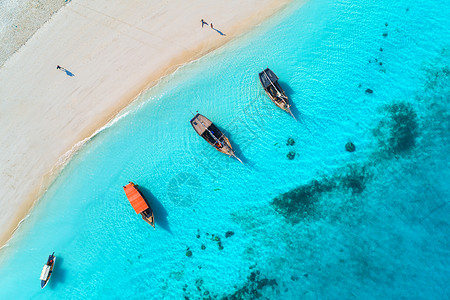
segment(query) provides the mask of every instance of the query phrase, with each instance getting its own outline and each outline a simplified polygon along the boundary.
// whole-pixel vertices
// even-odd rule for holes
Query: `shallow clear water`
[[[450,297],[449,202],[449,183],[450,9],[448,1],[421,3],[410,1],[388,2],[311,0],[302,7],[297,3],[250,33],[202,59],[186,66],[143,95],[113,124],[87,143],[67,166],[1,254],[0,277],[0,298],[23,299],[36,298],[66,299],[132,298],[166,299],[237,298],[263,297],[272,299],[327,298],[395,298],[442,299]],[[194,132],[188,121],[197,110],[208,117],[227,133],[244,165],[216,151]],[[257,73],[267,66],[275,71],[292,102],[297,121],[272,104],[260,87]],[[138,184],[149,200],[156,216],[156,231],[139,218],[129,204],[122,188],[129,180]],[[38,278],[47,255],[54,251],[58,262],[49,285],[41,292]],[[345,145],[350,140],[356,145],[355,153],[346,152]],[[286,153],[296,151],[294,160],[287,160]],[[290,136],[296,141],[294,146],[285,145]],[[235,234],[226,238],[227,230]],[[192,257],[185,256],[189,247]]]

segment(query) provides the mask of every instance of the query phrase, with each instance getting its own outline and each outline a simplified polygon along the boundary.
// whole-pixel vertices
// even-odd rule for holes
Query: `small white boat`
[[[44,266],[41,273],[40,277],[41,283],[41,288],[44,288],[47,284],[53,271],[53,269],[55,262],[56,258],[54,255],[54,251],[49,257],[47,262]]]

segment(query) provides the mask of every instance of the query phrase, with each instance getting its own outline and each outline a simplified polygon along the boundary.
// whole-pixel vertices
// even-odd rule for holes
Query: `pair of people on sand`
[[[56,69],[57,67],[57,69],[62,71],[66,73],[67,75],[71,77],[75,76],[73,73],[63,67],[62,67],[58,65],[57,65]]]
[[[202,18],[201,20],[202,26],[203,28],[204,24],[208,25],[207,21],[206,23]],[[210,25],[213,30],[213,24],[211,23]]]

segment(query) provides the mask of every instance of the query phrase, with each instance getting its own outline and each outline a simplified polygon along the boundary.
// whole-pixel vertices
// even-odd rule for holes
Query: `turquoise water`
[[[450,298],[450,226],[449,100],[450,96],[450,2],[441,0],[427,3],[409,1],[390,2],[311,0],[302,7],[296,1],[288,9],[253,31],[213,53],[184,67],[144,94],[115,121],[86,144],[74,157],[22,225],[0,256],[0,299],[184,299],[241,299],[261,298],[272,299],[379,299],[387,298],[440,299]],[[229,137],[244,165],[216,151],[194,132],[188,121],[197,110],[215,122]],[[275,71],[292,102],[297,121],[271,103],[260,87],[257,73],[267,66]],[[129,180],[138,184],[151,203],[156,219],[156,231],[139,218],[129,204],[122,188]],[[39,276],[47,255],[54,251],[57,258],[54,274],[44,291],[39,288]],[[349,140],[355,144],[357,150],[351,154],[344,149]],[[289,160],[285,155],[295,150],[295,159]],[[286,145],[288,137],[296,140],[293,146]]]

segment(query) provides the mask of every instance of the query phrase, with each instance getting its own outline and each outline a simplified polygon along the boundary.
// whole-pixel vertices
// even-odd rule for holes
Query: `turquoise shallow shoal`
[[[450,229],[449,225],[450,205],[450,138],[450,2],[444,0],[422,3],[410,0],[392,1],[357,1],[310,0],[304,5],[296,1],[270,20],[222,48],[164,78],[159,85],[146,92],[77,153],[32,211],[8,245],[0,252],[0,299],[248,299],[260,297],[270,299],[450,299]],[[194,132],[188,121],[196,111],[205,115],[227,134],[243,164],[216,151]],[[276,107],[266,96],[260,85],[257,73],[269,66],[278,76],[292,103],[297,121]],[[139,184],[156,214],[156,231],[139,218],[129,204],[122,188],[129,181]],[[40,290],[39,275],[48,255],[54,251],[58,259],[48,287]],[[344,145],[350,141],[356,145],[356,152],[347,152]],[[295,150],[295,159],[289,160],[285,155]],[[289,137],[295,140],[295,145],[285,145]]]

